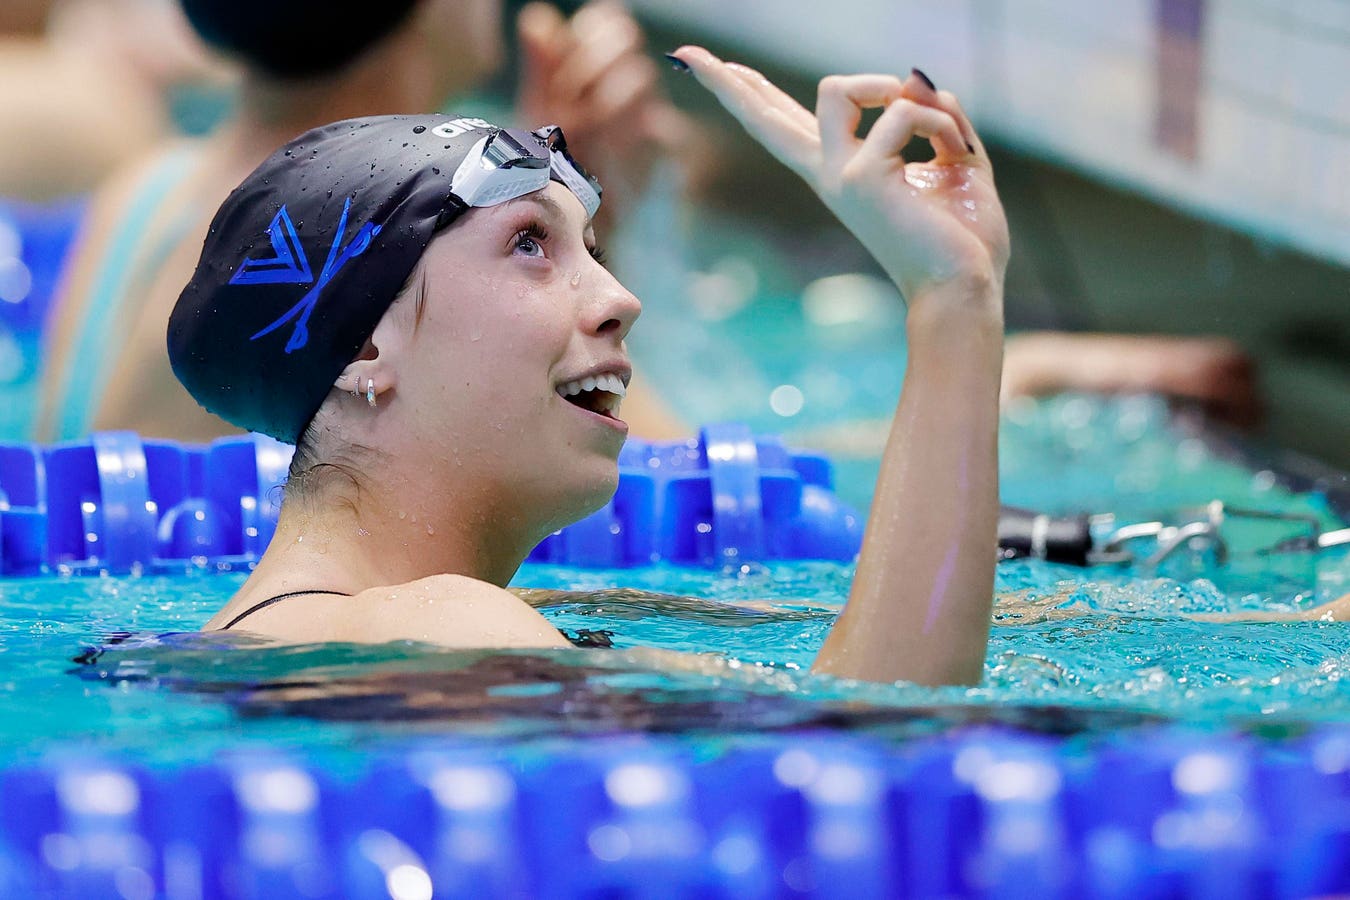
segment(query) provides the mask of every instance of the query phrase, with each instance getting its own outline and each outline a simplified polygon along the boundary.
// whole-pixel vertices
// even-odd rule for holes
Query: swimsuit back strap
[[[353,595],[347,593],[330,590],[299,590],[285,593],[271,597],[249,608],[235,617],[218,630],[228,630],[247,616],[287,599],[302,595],[313,594],[331,595],[349,597]]]

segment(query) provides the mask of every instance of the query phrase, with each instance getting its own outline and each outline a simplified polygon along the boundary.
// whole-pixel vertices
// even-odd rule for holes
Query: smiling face
[[[429,243],[411,289],[399,303],[412,333],[398,363],[397,401],[419,457],[429,460],[435,470],[495,509],[537,522],[545,533],[595,510],[611,496],[617,484],[617,457],[627,433],[618,406],[632,372],[623,341],[640,312],[640,303],[595,259],[595,240],[581,203],[565,188],[551,181],[546,189],[497,206],[472,210]],[[419,278],[424,288],[420,304],[417,299]]]

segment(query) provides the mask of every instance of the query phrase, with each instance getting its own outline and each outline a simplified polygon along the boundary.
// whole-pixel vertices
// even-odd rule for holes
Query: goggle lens
[[[535,132],[518,129],[498,129],[485,138],[478,153],[465,159],[452,178],[451,190],[462,203],[472,207],[491,206],[522,196],[545,187],[551,175],[571,190],[585,208],[588,217],[593,217],[600,204],[601,186],[567,152],[565,139],[559,126],[548,126]]]

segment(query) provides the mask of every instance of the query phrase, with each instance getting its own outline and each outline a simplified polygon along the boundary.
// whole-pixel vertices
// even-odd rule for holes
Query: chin
[[[616,462],[612,461],[603,471],[589,473],[593,477],[577,479],[560,492],[556,489],[560,486],[555,483],[548,506],[557,512],[550,523],[549,532],[555,531],[582,519],[600,509],[613,498],[618,486],[618,468]]]

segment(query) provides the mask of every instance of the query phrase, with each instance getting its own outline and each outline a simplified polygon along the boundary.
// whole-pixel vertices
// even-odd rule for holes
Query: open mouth
[[[590,376],[558,386],[556,392],[568,402],[590,412],[612,419],[617,419],[621,403],[626,393],[626,388],[621,378],[614,374],[604,374],[596,376]]]

